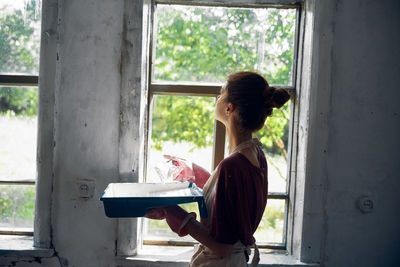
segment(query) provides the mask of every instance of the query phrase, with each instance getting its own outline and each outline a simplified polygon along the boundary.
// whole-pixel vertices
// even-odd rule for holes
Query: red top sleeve
[[[246,157],[239,153],[237,153],[223,160],[218,167],[218,179],[216,187],[216,192],[211,216],[210,235],[219,242],[227,244],[232,244],[239,240],[245,245],[252,245],[255,241],[253,235],[256,230],[261,219],[267,202],[267,178],[265,175],[267,166],[263,152],[261,151],[262,155],[260,168],[253,166]]]

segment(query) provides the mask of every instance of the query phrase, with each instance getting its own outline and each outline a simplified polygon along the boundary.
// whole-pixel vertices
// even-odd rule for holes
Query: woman
[[[291,97],[285,89],[278,89],[269,86],[266,80],[259,73],[245,71],[231,74],[222,88],[215,109],[215,119],[224,124],[226,128],[229,142],[229,156],[220,162],[204,186],[203,193],[205,199],[209,217],[198,222],[194,213],[188,213],[178,206],[171,206],[152,210],[145,216],[154,219],[166,219],[170,228],[180,236],[190,235],[200,243],[188,266],[247,266],[251,246],[255,244],[254,234],[262,217],[267,201],[268,184],[267,173],[267,163],[259,141],[252,138],[252,134],[262,128],[267,117],[272,114],[273,108],[281,108]],[[258,264],[258,250],[255,245],[255,254],[253,264]]]

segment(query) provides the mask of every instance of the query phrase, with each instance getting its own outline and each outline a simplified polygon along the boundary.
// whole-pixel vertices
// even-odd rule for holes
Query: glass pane
[[[151,133],[150,148],[148,156],[147,182],[164,182],[157,172],[158,167],[162,168],[166,160],[162,155],[173,155],[196,163],[211,172],[211,168],[214,116],[214,106],[215,98],[209,97],[171,96],[161,95],[157,95],[153,97],[153,105],[151,127]]]
[[[156,220],[144,218],[143,223],[144,230],[143,233],[143,240],[171,241],[171,240],[183,242],[187,241],[198,242],[188,235],[184,237],[178,237],[178,235],[172,231],[165,220]],[[197,215],[197,220],[200,220],[200,217],[197,203],[196,202],[178,205],[189,212],[195,212]]]
[[[38,92],[37,87],[0,87],[0,180],[6,181],[27,180],[34,180],[36,177],[36,158],[37,114],[37,110]]]
[[[256,9],[242,8],[212,7],[199,7],[176,5],[157,5],[156,16],[154,68],[154,79],[158,81],[215,82],[223,82],[228,74],[240,70],[257,70],[264,74],[270,84],[291,85],[296,13],[295,9],[288,9],[260,8]]]
[[[0,185],[0,227],[26,227],[33,228],[34,209],[35,197],[35,187],[27,185]]]
[[[285,204],[285,200],[272,199],[267,201],[267,206],[264,213],[263,217],[260,223],[254,236],[256,240],[257,244],[274,243],[283,243],[284,224]]]
[[[286,192],[288,159],[287,157],[288,149],[289,121],[290,110],[290,101],[280,109],[274,109],[272,116],[268,117],[263,128],[254,135],[260,140],[263,145],[263,150],[266,156],[268,165],[268,172],[269,192]]]
[[[22,73],[36,75],[38,74],[39,65],[40,33],[40,0],[13,0],[11,1],[0,1],[0,73]]]
[[[172,182],[172,178],[161,178],[166,176],[167,171],[163,171],[163,168],[169,168],[173,165],[167,162],[163,155],[173,155],[195,163],[210,171],[212,166],[212,148],[214,120],[214,108],[215,98],[207,97],[173,96],[155,95],[153,99],[151,126],[151,135],[146,182]],[[167,240],[176,239],[179,237],[171,231],[165,221],[151,220],[144,219],[143,224],[144,228],[143,235],[143,240]],[[197,212],[199,218],[197,203],[189,203],[181,206],[188,211],[192,211]],[[181,241],[193,240],[189,236],[184,239],[178,239]],[[159,175],[160,171],[164,175]]]

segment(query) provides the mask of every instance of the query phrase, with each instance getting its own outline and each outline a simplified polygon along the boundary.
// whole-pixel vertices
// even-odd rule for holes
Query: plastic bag
[[[194,182],[198,188],[202,188],[210,176],[209,172],[200,166],[185,159],[174,156],[168,155],[164,155],[164,157],[167,161],[163,163],[159,163],[155,168],[162,182],[180,181],[178,182]]]

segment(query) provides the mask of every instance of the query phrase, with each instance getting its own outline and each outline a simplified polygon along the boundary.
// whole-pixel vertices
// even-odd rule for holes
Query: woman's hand
[[[158,208],[153,208],[148,210],[144,217],[151,219],[162,220],[166,218],[166,210],[162,207]]]
[[[205,169],[198,165],[194,163],[192,163],[192,167],[194,174],[195,178],[195,182],[196,186],[202,189],[203,189],[204,185],[207,181],[209,178],[211,174]]]
[[[176,205],[175,206],[171,206],[165,207],[166,215],[166,220],[168,224],[172,231],[173,231],[182,237],[187,235],[188,234],[185,230],[184,228],[188,222],[192,219],[196,220],[196,213],[193,212],[189,213],[180,207]]]
[[[193,162],[191,163],[188,161],[184,159],[169,155],[164,155],[165,158],[171,160],[174,166],[182,167],[182,170],[178,173],[174,179],[182,182],[185,181],[195,182],[196,186],[202,189],[204,185],[207,181],[211,175],[207,170]],[[192,168],[188,167],[192,164]]]
[[[184,229],[187,223],[192,219],[196,219],[196,213],[193,212],[189,213],[180,207],[176,205],[174,206],[170,206],[150,209],[145,215],[144,217],[151,219],[161,220],[166,219],[167,223],[172,230],[180,236],[186,236],[188,233]]]

